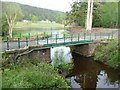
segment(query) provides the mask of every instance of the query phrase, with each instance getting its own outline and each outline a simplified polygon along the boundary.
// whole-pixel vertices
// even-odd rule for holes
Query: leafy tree
[[[34,15],[31,17],[31,21],[34,22],[38,21],[38,17]]]
[[[9,37],[12,38],[12,33],[14,25],[17,20],[19,20],[22,15],[22,12],[20,7],[17,3],[7,2],[2,2],[2,14],[4,15],[2,15],[5,21],[5,23],[7,22],[7,24],[5,24],[6,25],[8,25],[8,27]],[[3,22],[3,27],[4,25],[4,23]],[[4,26],[3,28],[4,30]],[[6,26],[6,27],[7,27],[7,26]]]
[[[76,24],[80,26],[84,26],[83,27],[85,26],[87,11],[87,3],[85,2],[76,2],[76,1],[71,5],[72,9],[71,11],[66,13],[67,14],[66,21],[66,25],[69,24],[75,23]],[[100,20],[100,8],[101,4],[97,2],[95,2],[94,5],[95,7],[93,9],[93,23],[99,20]]]

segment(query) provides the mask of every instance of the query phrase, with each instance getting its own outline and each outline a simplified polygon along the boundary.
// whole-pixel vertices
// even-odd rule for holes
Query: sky
[[[16,2],[23,4],[25,4],[38,7],[43,8],[47,8],[48,9],[60,11],[64,12],[72,10],[71,9],[71,8],[70,4],[74,1],[76,0],[1,0],[3,1]]]

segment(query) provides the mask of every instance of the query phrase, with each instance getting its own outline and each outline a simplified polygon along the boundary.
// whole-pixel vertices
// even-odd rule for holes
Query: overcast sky
[[[1,0],[4,1],[17,2],[23,4],[25,4],[38,7],[50,9],[64,12],[72,10],[71,9],[70,4],[74,1],[76,0]]]

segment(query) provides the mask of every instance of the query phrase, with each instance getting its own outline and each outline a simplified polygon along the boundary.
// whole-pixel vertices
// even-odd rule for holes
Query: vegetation
[[[104,27],[108,28],[113,27],[118,27],[118,2],[100,2],[102,3],[98,2],[94,2],[93,13],[93,27]],[[78,25],[84,27],[85,25],[86,19],[87,7],[87,3],[85,2],[76,2],[76,1],[72,4],[71,8],[72,6],[72,10],[71,11],[66,13],[67,14],[66,21],[66,25],[75,23],[75,25]]]
[[[52,65],[56,68],[61,69],[59,70],[65,69],[63,70],[68,70],[72,69],[73,65],[71,60],[71,62],[69,62],[65,59],[64,52],[62,49],[61,50],[57,51],[59,50],[56,50],[52,61]]]
[[[2,12],[3,16],[2,14],[3,20],[2,19],[3,23],[3,31],[4,29],[4,28],[8,28],[9,36],[11,39],[12,37],[12,33],[15,22],[22,16],[22,12],[21,9],[18,4],[9,2],[2,2]]]
[[[3,81],[2,84],[2,88],[43,88],[50,89],[65,88],[70,88],[66,82],[65,82],[64,78],[60,76],[57,72],[57,71],[54,70],[54,67],[49,64],[43,62],[37,63],[29,63],[27,62],[26,64],[22,64],[22,66],[20,65],[4,69],[2,72],[3,75],[2,80]]]
[[[26,20],[32,20],[30,21],[34,20],[41,21],[39,20],[44,20],[48,19],[48,20],[57,22],[58,23],[63,23],[64,17],[65,17],[65,13],[57,11],[55,11],[47,9],[34,7],[27,5],[19,4],[22,10],[24,15],[23,19]]]
[[[15,28],[18,27],[25,27],[30,28],[28,27],[33,28],[31,27],[36,28],[43,28],[43,27],[51,29],[51,28],[60,27],[58,28],[63,28],[65,26],[62,24],[57,23],[53,23],[41,22],[32,22],[34,23],[30,22],[17,22],[15,26]]]
[[[116,69],[119,69],[120,67],[120,62],[119,55],[120,53],[118,49],[119,43],[118,45],[118,40],[114,40],[110,41],[107,45],[102,45],[98,46],[97,50],[96,50],[94,59],[97,60],[107,61],[106,62],[107,64]]]

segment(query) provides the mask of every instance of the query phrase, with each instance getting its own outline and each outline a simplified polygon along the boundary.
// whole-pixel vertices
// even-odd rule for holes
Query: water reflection
[[[94,62],[92,57],[90,58],[83,57],[78,54],[74,53],[72,54],[74,61],[74,67],[71,73],[66,77],[69,83],[71,84],[72,88],[82,88],[84,90],[88,88],[92,88],[92,90],[96,90],[96,88],[117,88],[119,87],[120,79],[120,74],[119,72],[107,67],[106,66],[99,63]]]
[[[64,53],[65,62],[68,63],[70,63],[72,58],[71,52],[69,47],[62,46],[64,47],[57,47],[51,48],[51,60],[53,61],[55,59],[53,59],[55,56],[55,52],[58,51],[60,52],[62,49]]]

